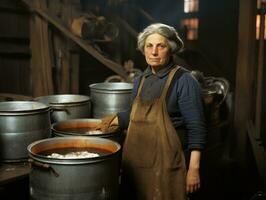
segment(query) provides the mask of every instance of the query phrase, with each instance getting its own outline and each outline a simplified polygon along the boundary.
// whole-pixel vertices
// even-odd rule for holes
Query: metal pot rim
[[[90,102],[90,97],[85,95],[71,94],[58,94],[54,95],[41,96],[34,98],[35,101],[44,102],[42,103],[48,104],[52,106],[58,106],[73,105]],[[68,99],[66,101],[62,100],[64,97]],[[74,99],[71,99],[72,98]]]
[[[56,126],[60,126],[60,124],[70,123],[81,122],[101,122],[101,119],[91,118],[82,118],[78,119],[72,119],[56,122],[51,125],[51,130],[57,133],[54,133],[60,135],[65,136],[63,135],[70,136],[79,136],[94,137],[101,136],[99,137],[104,137],[104,138],[109,136],[111,137],[120,133],[121,132],[117,131],[110,133],[104,133],[97,135],[89,135],[81,134],[73,132],[68,132],[61,130],[56,129]]]
[[[39,113],[43,111],[49,111],[50,109],[50,107],[45,104],[40,102],[30,101],[10,101],[6,102],[0,102],[0,115],[19,115],[30,114],[34,114]]]
[[[111,158],[120,152],[121,148],[121,145],[116,142],[113,141],[105,138],[94,137],[78,136],[70,136],[68,137],[60,137],[44,139],[36,141],[28,145],[27,149],[30,157],[35,160],[46,163],[57,164],[68,165],[79,164],[83,164],[99,162]],[[111,144],[111,143],[116,147],[116,151],[108,154],[99,156],[100,157],[85,158],[67,159],[63,159],[49,158],[46,156],[36,153],[32,152],[32,148],[37,145],[43,143],[51,141],[59,141],[61,140],[92,140],[106,142]]]
[[[133,89],[133,85],[132,83],[120,82],[101,82],[103,83],[98,83],[90,84],[89,86],[91,90],[96,91],[117,91],[115,92],[122,91],[131,91]]]
[[[58,133],[55,133],[55,135],[70,136],[79,136],[94,137],[102,137],[106,138],[105,137],[107,138],[109,136],[111,137],[115,135],[119,134],[119,132],[105,133],[95,135],[91,134],[92,135],[88,134],[87,135],[85,134],[80,134],[72,132],[65,132],[56,130],[52,128],[52,131],[56,131]]]

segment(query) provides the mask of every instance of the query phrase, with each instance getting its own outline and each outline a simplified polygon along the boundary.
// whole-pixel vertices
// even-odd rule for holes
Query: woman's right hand
[[[106,116],[101,119],[101,123],[98,124],[95,129],[98,130],[102,131],[104,133],[109,133],[117,131],[119,129],[118,122],[118,117],[115,115],[108,115]]]

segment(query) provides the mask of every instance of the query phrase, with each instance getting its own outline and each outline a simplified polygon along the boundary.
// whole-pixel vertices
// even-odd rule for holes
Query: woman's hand
[[[118,117],[115,115],[108,115],[106,116],[101,119],[101,123],[100,123],[94,128],[97,130],[99,130],[103,132],[104,133],[111,133],[117,131],[119,128],[118,121]]]
[[[186,189],[187,193],[192,193],[196,191],[200,188],[200,174],[199,170],[200,166],[200,162],[201,152],[197,150],[192,150],[194,151],[191,151],[189,167],[187,172],[186,183]]]
[[[188,173],[187,171],[186,185],[186,189],[187,193],[192,193],[196,191],[200,188],[200,180],[199,169],[197,168],[189,168]]]

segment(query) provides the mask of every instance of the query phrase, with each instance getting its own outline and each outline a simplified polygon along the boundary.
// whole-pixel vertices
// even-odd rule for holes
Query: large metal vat
[[[8,102],[0,102],[0,160],[6,162],[13,162],[22,160],[27,159],[28,155],[27,150],[27,146],[34,141],[50,137],[50,108],[46,105],[38,102],[26,101],[12,101]]]
[[[36,98],[35,99],[35,100],[46,104],[50,106],[52,110],[51,117],[51,119],[52,123],[56,122],[70,119],[83,118],[87,118],[91,116],[91,104],[90,99],[89,97],[84,95],[66,94],[60,94],[58,95],[41,96]]]
[[[64,137],[67,136],[78,136],[95,137],[99,137],[103,138],[110,139],[121,144],[122,138],[122,134],[120,130],[110,133],[104,133],[93,135],[95,134],[89,134],[88,135],[89,131],[93,131],[97,125],[101,123],[101,119],[73,119],[71,120],[67,120],[54,123],[51,128],[53,137],[54,136]]]
[[[118,199],[119,180],[120,158],[120,150],[121,148],[119,144],[110,140],[96,137],[86,137],[78,136],[76,137],[58,137],[37,141],[28,146],[29,155],[31,158],[31,163],[32,169],[29,176],[30,180],[30,191],[31,199],[46,200],[52,199],[57,200],[73,199],[78,200],[104,200],[102,199],[114,200]],[[53,152],[57,153],[63,151],[67,152],[68,148],[72,151],[83,149],[93,150],[100,153],[100,157],[88,158],[57,159],[47,157],[47,154]]]
[[[133,84],[129,83],[119,82],[107,83],[109,82],[105,82],[103,83],[98,83],[92,84],[88,87],[90,87],[90,95],[92,103],[92,114],[93,118],[101,118],[107,115],[111,114],[115,114],[118,112],[124,111],[128,109],[130,105],[131,99],[131,93],[133,88]]]

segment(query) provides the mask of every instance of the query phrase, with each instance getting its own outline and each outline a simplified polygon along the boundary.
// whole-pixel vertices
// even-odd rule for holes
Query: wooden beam
[[[34,97],[38,96],[49,95],[54,94],[54,89],[52,75],[52,62],[50,54],[51,54],[50,49],[50,45],[48,36],[48,22],[36,15],[31,18],[31,41],[32,57],[31,61],[32,83],[32,92]],[[46,1],[40,0],[33,0],[33,7],[37,9],[41,8],[44,9],[47,7]]]
[[[116,16],[116,20],[120,23],[127,32],[136,39],[138,35],[138,32],[125,21],[125,20],[118,16]]]
[[[29,56],[31,55],[31,51],[29,47],[24,45],[8,44],[4,44],[0,42],[1,46],[0,47],[0,54],[4,55],[7,54],[5,55],[19,54]]]
[[[1,13],[5,12],[14,14],[19,15],[29,15],[30,13],[30,12],[22,8],[20,8],[6,7],[0,6],[0,12],[3,12]]]
[[[72,40],[70,43],[70,50],[71,48],[70,55],[70,88],[71,92],[75,94],[79,94],[80,80],[80,60],[80,56],[78,52],[79,48]],[[82,9],[81,6],[80,1],[78,0],[71,0],[71,7],[69,8],[71,15],[69,21],[69,23],[71,23],[73,19],[79,17]]]
[[[33,97],[29,96],[22,95],[18,94],[6,93],[0,93],[0,99],[3,99],[5,101],[29,101],[33,100]]]
[[[256,162],[257,168],[263,183],[266,187],[266,153],[263,145],[261,140],[262,139],[255,137],[259,135],[258,131],[251,121],[249,121],[247,125],[249,139],[253,150],[253,154]]]
[[[68,73],[68,79],[64,81],[67,82],[68,89],[71,93],[78,94],[79,92],[79,60],[78,47],[72,40],[68,39],[67,38],[67,42],[63,45],[65,45],[66,49],[68,49],[67,56],[68,65],[66,62],[65,65],[69,68],[67,69]],[[81,12],[80,1],[78,0],[65,0],[62,9],[62,18],[67,25],[70,26],[70,25],[74,18],[75,18],[79,17]]]
[[[79,65],[79,54],[75,53],[71,53],[71,57],[70,64],[71,68],[70,75],[71,73],[70,80],[70,86],[71,92],[75,94],[79,94],[79,67],[76,66]]]
[[[32,8],[28,1],[22,0],[25,3],[37,14],[57,28],[59,30],[67,37],[72,40],[83,49],[90,54],[100,62],[113,71],[125,79],[127,79],[127,74],[122,65],[119,64],[105,57],[94,48],[92,44],[91,44],[87,41],[82,40],[76,36],[67,28],[63,25],[59,18],[48,12],[40,9]]]
[[[257,80],[257,85],[256,90],[257,88],[256,95],[256,106],[255,123],[256,129],[258,132],[258,134],[261,134],[261,126],[262,116],[263,102],[262,104],[263,98],[263,90],[264,84],[263,86],[264,80],[264,44],[265,24],[266,4],[266,2],[262,1],[261,0],[260,19],[260,23],[259,40],[258,57],[258,61]]]
[[[141,7],[137,7],[135,8],[141,15],[142,13],[142,17],[143,16],[149,21],[152,23],[155,23],[156,21],[149,13],[142,8]]]
[[[30,173],[31,169],[28,163],[24,162],[26,163],[19,163],[5,164],[1,164],[0,169],[0,186],[2,187],[7,184],[9,184],[13,182],[21,179],[24,178],[28,177],[29,173]]]
[[[25,44],[28,45],[30,41],[28,37],[16,37],[10,36],[12,37],[6,36],[1,36],[0,34],[0,43],[12,43],[19,44],[17,43],[21,44]]]
[[[245,1],[239,1],[239,11],[238,52],[236,74],[235,98],[234,123],[235,135],[237,144],[235,149],[236,153],[240,166],[244,167],[247,161],[247,140],[248,142],[247,127],[243,125],[246,124],[250,119],[254,117],[253,107],[254,99],[253,85],[254,83],[254,76],[256,71],[255,62],[255,54],[256,50],[255,39],[255,34],[256,8],[256,2],[253,0],[249,0]]]
[[[9,1],[11,0],[1,0],[0,3],[0,12],[6,12],[18,15],[24,15],[24,14],[28,15],[31,13],[27,10],[26,10],[22,3],[19,1],[15,0]]]

